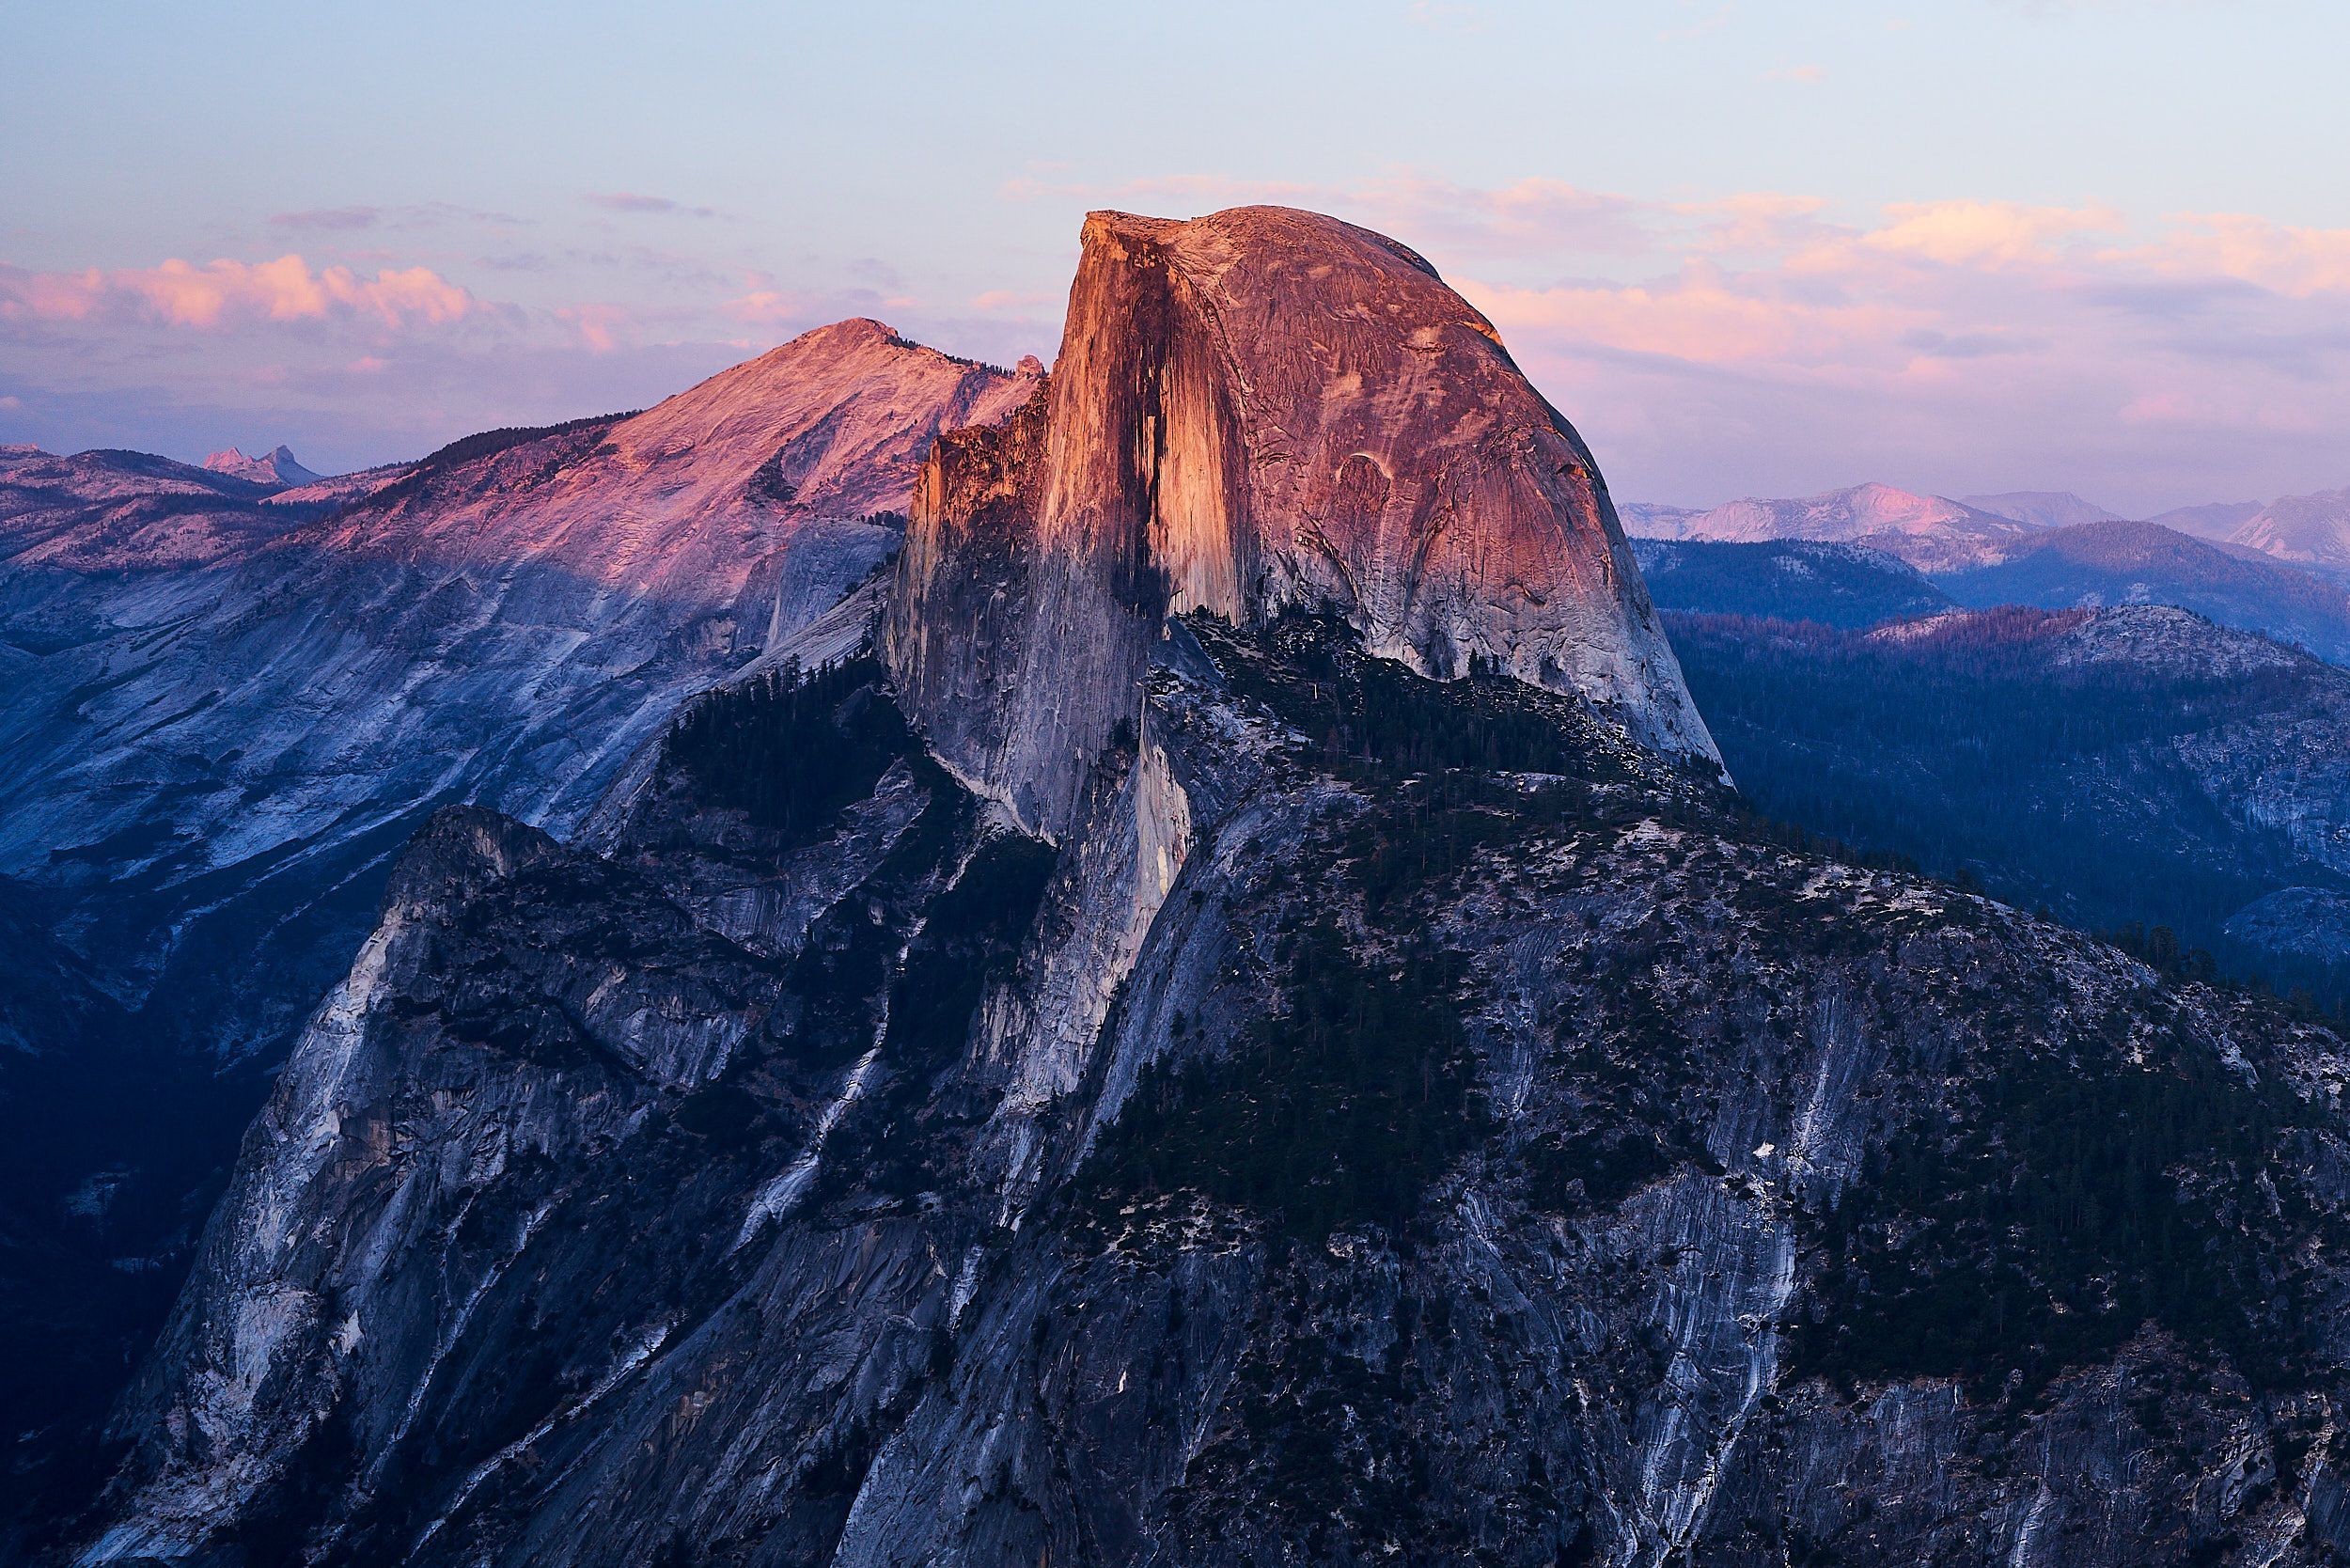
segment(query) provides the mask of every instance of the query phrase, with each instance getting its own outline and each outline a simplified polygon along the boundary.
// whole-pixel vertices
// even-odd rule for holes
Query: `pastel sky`
[[[1261,199],[1333,212],[1411,243],[1494,319],[1523,366],[1591,441],[1619,497],[1696,504],[1880,480],[1939,493],[2069,487],[2126,512],[2350,485],[2349,8],[2335,0],[1653,0],[1650,3],[1009,4],[564,5],[8,4],[0,155],[0,441],[140,447],[182,457],[287,441],[315,468],[409,457],[469,431],[644,405],[813,324],[864,313],[950,351],[998,361],[1053,353],[1081,214],[1100,205],[1180,216]]]

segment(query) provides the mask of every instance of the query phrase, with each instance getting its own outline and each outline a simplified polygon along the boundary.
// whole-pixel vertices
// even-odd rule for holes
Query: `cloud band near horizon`
[[[1196,212],[1259,199],[1327,210],[1412,243],[1498,326],[1519,362],[1590,437],[1620,496],[1692,504],[1814,491],[1875,478],[1926,491],[2074,488],[2124,510],[2341,485],[2350,473],[2350,230],[2297,227],[2242,213],[2123,214],[2109,209],[1962,200],[1904,203],[1841,218],[1816,197],[1756,192],[1695,202],[1654,202],[1536,179],[1481,190],[1404,171],[1343,188],[1185,177],[1096,190],[1015,180],[999,199],[1066,206],[1073,242],[1079,212],[1097,205]],[[495,258],[345,253],[43,272],[0,264],[0,340],[11,348],[0,395],[0,439],[61,427],[42,412],[70,405],[85,430],[115,393],[126,417],[102,443],[189,449],[301,426],[346,462],[401,456],[435,420],[478,426],[536,420],[605,402],[616,386],[642,403],[682,388],[681,372],[713,368],[828,319],[870,313],[948,350],[1000,361],[1054,351],[1065,274],[914,285],[870,259],[790,276],[749,271],[618,291],[588,264],[544,280],[562,296],[530,306],[497,297]],[[695,210],[663,196],[590,196],[599,211],[658,217]],[[243,423],[196,437],[157,414],[176,405]],[[480,213],[479,235],[512,233],[512,220]],[[567,365],[580,395],[563,402]]]

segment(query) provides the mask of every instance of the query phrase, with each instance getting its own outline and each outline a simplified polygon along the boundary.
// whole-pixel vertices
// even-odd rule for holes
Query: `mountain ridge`
[[[2229,536],[2231,542],[2256,549],[2278,558],[2335,573],[2350,572],[2350,488],[2277,499],[2245,521]]]
[[[1959,503],[1973,510],[2043,527],[2056,527],[2087,523],[2123,521],[2121,515],[2070,492],[2020,491],[1958,497]]]
[[[2233,628],[2257,632],[2301,646],[2336,664],[2350,663],[2350,591],[2328,579],[2268,557],[2233,552],[2157,525],[2116,520],[2055,528],[2025,542],[1996,563],[1937,577],[1938,586],[1961,603],[1981,608],[1998,604],[2029,604],[2049,608],[2130,603],[2172,604]]]
[[[2035,526],[1941,497],[1919,494],[1873,481],[1808,497],[1779,500],[1748,498],[1699,512],[1666,508],[1648,513],[1653,538],[1745,543],[1788,538],[1866,545],[1929,572],[1984,563],[2029,537]]]

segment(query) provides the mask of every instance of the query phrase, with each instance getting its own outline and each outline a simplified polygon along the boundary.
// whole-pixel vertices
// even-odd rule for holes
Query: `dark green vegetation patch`
[[[2104,1362],[2145,1324],[2157,1325],[2196,1349],[2220,1352],[2257,1387],[2280,1386],[2300,1348],[2295,1264],[2263,1255],[2251,1237],[2277,1205],[2306,1220],[2311,1212],[2277,1155],[2301,1110],[2291,1094],[2273,1084],[2251,1085],[2199,1042],[2174,1034],[2138,1065],[2116,1057],[2099,1068],[2034,1057],[1972,1076],[1968,1113],[1947,1121],[1920,1117],[1899,1128],[1841,1205],[1823,1215],[1825,1267],[1811,1309],[1794,1337],[1794,1371],[1843,1382],[1959,1376],[1981,1402],[2008,1393],[2028,1401],[2065,1370]]]
[[[1400,1230],[1418,1208],[1427,1187],[1487,1131],[1456,997],[1466,964],[1459,955],[1421,947],[1392,965],[1357,957],[1334,923],[1316,921],[1287,939],[1278,1011],[1264,1018],[1220,1059],[1155,1067],[1146,1074],[1094,1152],[1093,1179],[1113,1195],[1198,1189],[1218,1200],[1277,1215],[1284,1232],[1307,1240],[1369,1223]]]
[[[901,713],[880,690],[881,670],[868,654],[805,673],[793,664],[698,698],[681,714],[667,743],[669,759],[689,773],[701,793],[715,804],[741,810],[756,824],[781,833],[788,842],[807,839],[829,825],[843,808],[868,797],[889,764],[908,755],[913,744]]]
[[[1368,654],[1355,631],[1335,618],[1291,614],[1249,639],[1201,615],[1189,622],[1238,692],[1263,703],[1306,737],[1322,764],[1350,775],[1437,773],[1455,770],[1574,775],[1594,781],[1626,779],[1622,743],[1604,736],[1580,701],[1519,682],[1473,657],[1462,681],[1433,681],[1394,661]]]

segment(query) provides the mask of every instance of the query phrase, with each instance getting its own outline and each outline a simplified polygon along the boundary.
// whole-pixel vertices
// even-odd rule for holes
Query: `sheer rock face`
[[[607,1564],[1225,1568],[1400,1562],[1458,1568],[2252,1562],[2319,1568],[2350,1551],[2342,1428],[2350,1328],[2343,1041],[2244,994],[2169,983],[2116,951],[1950,888],[1795,853],[1561,698],[1501,680],[1429,690],[1316,625],[1242,634],[1193,617],[1153,646],[1136,740],[1094,774],[1082,823],[1049,854],[932,766],[870,662],[835,674],[823,701],[731,696],[697,745],[667,745],[586,848],[474,808],[440,813],[390,880],[383,922],[306,1031],[246,1146],[170,1326],[117,1415],[124,1467],[70,1543],[82,1562],[224,1568],[572,1568]],[[1408,758],[1332,757],[1312,738],[1359,681],[1421,719]],[[760,758],[864,757],[833,815],[760,821]],[[1476,807],[1432,823],[1422,767],[1505,738],[1539,774],[1471,770]],[[1301,1047],[1351,1015],[1330,1057]]]
[[[1716,757],[1657,623],[1587,447],[1524,379],[1485,321],[1405,246],[1328,217],[1251,207],[1183,223],[1098,212],[1088,218],[1058,362],[1048,384],[1004,424],[942,438],[920,479],[885,648],[910,703],[948,762],[1049,833],[1067,828],[1086,769],[1121,719],[1132,718],[1146,654],[1166,615],[1201,607],[1244,624],[1295,607],[1340,613],[1376,651],[1443,678],[1482,656],[1529,682],[1587,697],[1657,750]]]

